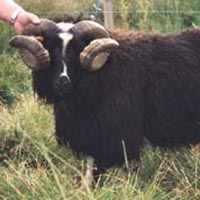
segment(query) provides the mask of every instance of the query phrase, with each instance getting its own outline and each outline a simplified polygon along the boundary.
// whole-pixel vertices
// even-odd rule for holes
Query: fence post
[[[112,0],[103,0],[103,4],[104,16],[104,25],[108,28],[113,28],[114,26],[113,10],[113,5]]]

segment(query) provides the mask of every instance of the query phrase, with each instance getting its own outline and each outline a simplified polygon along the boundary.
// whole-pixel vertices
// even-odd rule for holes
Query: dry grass
[[[103,177],[99,186],[93,189],[87,187],[84,183],[84,159],[78,160],[74,157],[69,149],[57,146],[54,135],[54,126],[52,108],[38,103],[32,94],[22,95],[15,107],[11,109],[1,106],[1,112],[0,119],[1,123],[0,130],[0,199],[7,199],[11,200],[44,199],[114,199],[137,199],[147,200],[154,199],[187,199],[196,200],[200,198],[200,163],[199,159],[200,153],[200,146],[195,146],[190,149],[181,148],[175,151],[162,150],[158,148],[154,149],[150,145],[146,144],[142,154],[142,164],[138,173],[125,173],[121,170],[117,169],[109,169]]]

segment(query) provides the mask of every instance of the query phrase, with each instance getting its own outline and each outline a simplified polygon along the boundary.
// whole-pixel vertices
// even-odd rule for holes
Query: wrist
[[[17,9],[13,11],[10,18],[9,22],[13,27],[18,17],[21,13],[22,11],[23,13],[23,9]]]

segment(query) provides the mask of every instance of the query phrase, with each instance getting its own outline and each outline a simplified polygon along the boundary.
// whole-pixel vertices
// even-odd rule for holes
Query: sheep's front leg
[[[98,167],[98,166],[95,162],[94,158],[93,158],[89,156],[86,159],[86,167],[85,180],[84,180],[86,185],[89,187],[93,187],[93,186],[97,187],[99,184],[100,179],[102,174],[102,173],[106,172],[104,171],[106,170],[100,167]]]
[[[88,156],[86,159],[86,169],[85,180],[88,187],[91,187],[93,183],[94,179],[93,175],[94,165],[94,159],[92,157]]]

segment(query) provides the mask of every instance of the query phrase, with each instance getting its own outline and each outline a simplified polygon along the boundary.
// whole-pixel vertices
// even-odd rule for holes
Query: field
[[[89,188],[85,183],[84,175],[85,167],[85,158],[78,160],[74,157],[69,149],[57,145],[54,134],[54,121],[52,108],[37,100],[37,96],[32,93],[31,84],[31,74],[21,61],[17,52],[9,47],[7,43],[10,37],[14,34],[11,28],[4,23],[0,23],[0,105],[0,200],[31,200],[35,199],[44,200],[58,200],[71,199],[75,200],[102,199],[108,200],[119,199],[128,200],[132,199],[137,200],[200,200],[200,146],[193,146],[190,148],[183,148],[172,150],[154,148],[146,141],[141,156],[141,166],[137,173],[125,173],[121,170],[116,168],[110,169],[103,175],[99,185],[94,188]],[[140,1],[114,0],[114,17],[117,26],[143,29],[147,31],[160,32],[164,33],[178,31],[198,25],[200,21],[200,0],[179,0],[175,1],[169,0],[164,1],[158,0],[138,0]],[[99,1],[83,1],[63,0],[56,3],[52,0],[48,0],[48,4],[42,0],[30,1],[18,0],[25,8],[34,12],[42,16],[46,16],[58,13],[63,15],[66,11],[71,14],[77,14],[82,10],[84,14],[94,14],[95,10],[91,5]],[[98,18],[102,21],[102,13],[98,13]],[[84,10],[79,9],[88,2]]]

